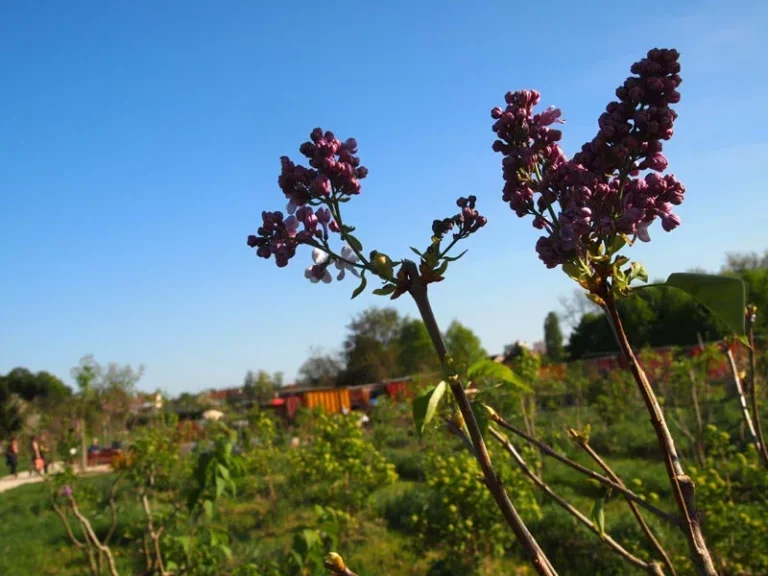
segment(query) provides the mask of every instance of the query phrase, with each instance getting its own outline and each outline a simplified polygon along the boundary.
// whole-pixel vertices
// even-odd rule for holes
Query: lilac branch
[[[627,498],[662,519],[676,526],[680,524],[678,518],[661,510],[644,500],[624,486],[580,464],[557,452],[547,444],[531,436],[522,430],[504,420],[496,414],[492,414],[491,418],[499,426],[515,434],[537,448],[546,455],[598,482],[604,486],[612,489],[622,494]]]
[[[608,534],[601,534],[600,530],[586,517],[581,512],[558,495],[531,470],[511,443],[493,428],[489,427],[488,431],[503,447],[512,457],[520,467],[524,474],[538,487],[554,501],[590,530],[597,535],[616,553],[631,564],[651,574],[658,576],[663,574],[658,564],[653,562],[649,563],[633,555],[617,542]]]

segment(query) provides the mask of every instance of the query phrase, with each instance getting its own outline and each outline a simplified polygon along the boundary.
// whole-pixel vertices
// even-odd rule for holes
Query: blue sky
[[[244,241],[258,226],[262,209],[283,209],[285,202],[276,184],[280,155],[298,156],[297,147],[316,125],[356,139],[370,174],[344,219],[355,224],[366,247],[398,255],[427,241],[431,219],[452,214],[457,196],[475,193],[490,225],[466,244],[470,252],[431,293],[438,320],[445,325],[455,317],[476,331],[492,353],[515,339],[539,340],[544,315],[574,290],[561,272],[546,270],[534,254],[536,232],[501,203],[500,157],[491,151],[490,111],[509,89],[534,88],[543,92],[542,103],[560,105],[566,119],[564,146],[569,154],[595,133],[597,117],[634,62],[653,46],[679,48],[684,78],[676,135],[666,148],[672,170],[688,187],[680,228],[670,235],[652,228],[653,242],[631,251],[656,277],[697,266],[717,271],[727,251],[764,250],[768,242],[768,207],[763,175],[768,158],[768,40],[763,33],[768,11],[763,1],[612,3],[410,2],[71,2],[4,2],[0,14],[0,372],[18,365],[52,372],[70,382],[69,369],[87,352],[101,361],[147,365],[141,388],[177,392],[238,385],[247,369],[283,370],[290,380],[312,346],[337,347],[351,316],[369,305],[389,302],[371,294],[349,301],[354,284],[309,285],[302,274],[311,256],[304,252],[285,270],[256,257]],[[395,304],[403,312],[415,316],[415,306],[404,297]]]

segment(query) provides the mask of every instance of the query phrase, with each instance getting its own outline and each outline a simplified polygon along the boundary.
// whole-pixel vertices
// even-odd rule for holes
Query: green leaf
[[[591,514],[591,518],[595,526],[598,530],[601,538],[605,535],[605,521],[604,512],[605,496],[603,495],[596,499],[592,507]]]
[[[213,502],[210,500],[205,500],[203,503],[203,507],[205,516],[210,520],[213,516]]]
[[[448,259],[442,261],[442,263],[436,271],[435,271],[437,274],[442,276],[446,271],[449,263]]]
[[[452,262],[456,261],[466,254],[468,250],[465,249],[465,250],[458,255],[454,257],[444,256],[444,260],[448,262]]]
[[[417,255],[421,257],[423,257],[422,253],[414,247],[410,247],[410,251],[411,250]]]
[[[628,281],[630,283],[637,279],[647,283],[648,281],[648,276],[647,272],[645,268],[641,263],[637,262],[633,262],[630,266]]]
[[[344,238],[349,245],[353,250],[358,252],[362,251],[362,245],[360,241],[354,236],[350,234],[345,234],[345,238]]]
[[[512,385],[530,393],[530,389],[513,370],[504,364],[488,359],[481,359],[470,366],[467,372],[468,380],[485,379],[493,381],[497,381]]]
[[[216,485],[216,498],[219,498],[226,491],[227,482],[223,477],[217,476],[215,481]]]
[[[227,560],[231,560],[233,556],[232,552],[229,546],[223,543],[218,546],[218,548],[223,554],[226,558]]]
[[[191,536],[179,536],[175,538],[181,546],[186,556],[188,556],[190,552],[191,542]]]
[[[745,289],[743,279],[725,276],[689,273],[672,273],[664,284],[684,291],[705,307],[716,317],[723,321],[733,333],[742,338],[746,339],[745,320]]]
[[[571,278],[578,281],[584,277],[584,270],[572,262],[565,262],[562,266],[563,271]]]
[[[445,393],[447,386],[445,381],[441,381],[438,385],[424,394],[414,399],[412,407],[413,413],[413,417],[418,433],[423,434],[427,425],[433,418],[440,402]]]
[[[365,275],[365,271],[362,272],[360,285],[352,293],[351,300],[360,295],[365,289],[367,285],[367,280]]]
[[[230,472],[228,468],[221,464],[217,464],[217,468],[219,475],[225,479],[229,480],[230,478]]]
[[[385,296],[393,293],[396,288],[394,284],[388,284],[380,288],[375,289],[372,293],[376,295],[380,295]]]
[[[617,252],[623,248],[627,244],[626,239],[623,235],[619,235],[614,237],[611,241],[607,243],[607,254],[613,254]]]

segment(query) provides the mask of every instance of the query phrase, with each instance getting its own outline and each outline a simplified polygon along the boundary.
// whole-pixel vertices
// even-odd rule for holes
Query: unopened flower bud
[[[375,273],[381,277],[387,279],[393,279],[393,263],[390,257],[383,253],[378,252],[374,250],[370,254],[370,261]]]

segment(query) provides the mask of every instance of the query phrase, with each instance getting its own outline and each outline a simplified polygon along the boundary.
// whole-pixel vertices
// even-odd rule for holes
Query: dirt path
[[[27,471],[19,473],[18,479],[11,476],[6,476],[0,479],[0,494],[26,484],[41,482],[43,478],[34,473],[30,475]],[[109,472],[112,468],[108,465],[89,466],[86,472],[87,475],[99,474]],[[49,468],[49,473],[56,473],[62,469],[61,463],[54,463]]]

